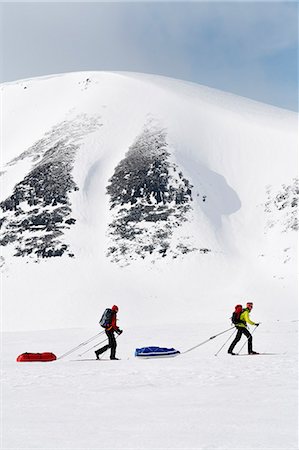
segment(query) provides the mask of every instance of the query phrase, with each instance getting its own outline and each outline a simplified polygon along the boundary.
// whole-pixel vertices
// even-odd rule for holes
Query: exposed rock
[[[91,117],[85,114],[81,114],[71,120],[65,120],[52,127],[44,136],[44,137],[36,142],[30,147],[7,164],[11,166],[17,163],[17,162],[26,158],[30,158],[33,162],[37,162],[44,157],[45,153],[59,143],[63,142],[65,146],[69,144],[79,145],[81,139],[85,137],[87,134],[95,131],[102,126],[99,117]]]
[[[137,257],[143,258],[154,253],[164,258],[168,253],[180,251],[186,253],[185,249],[178,247],[175,251],[171,243],[171,238],[174,230],[187,220],[187,213],[191,209],[192,193],[192,186],[172,160],[166,139],[166,132],[160,128],[152,127],[146,127],[128,151],[124,158],[117,166],[107,188],[113,213],[113,220],[109,226],[109,233],[111,240],[107,255],[115,262],[126,262]]]
[[[10,244],[14,244],[16,252],[14,256],[32,256],[36,258],[45,258],[61,256],[68,251],[68,245],[63,242],[64,230],[75,224],[76,220],[72,215],[69,193],[79,190],[73,179],[72,172],[76,153],[79,147],[78,141],[88,133],[94,131],[99,126],[98,119],[81,116],[72,121],[66,121],[59,124],[31,147],[9,163],[10,166],[25,158],[29,158],[36,163],[32,170],[14,188],[12,195],[0,203],[0,207],[4,213],[0,221],[0,245],[4,246]],[[69,252],[69,256],[73,258],[74,254]]]
[[[268,217],[267,222],[267,229],[275,227],[280,227],[281,231],[285,232],[288,231],[298,231],[298,202],[299,186],[298,179],[294,179],[290,185],[283,184],[278,192],[274,192],[272,185],[267,187],[267,200],[265,204],[265,211]],[[281,211],[278,216],[277,211]]]

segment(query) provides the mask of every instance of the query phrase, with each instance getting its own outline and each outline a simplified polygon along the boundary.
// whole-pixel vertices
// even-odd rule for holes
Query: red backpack
[[[237,324],[241,322],[240,320],[240,316],[243,310],[243,308],[241,304],[239,304],[235,306],[235,311],[233,313],[231,318],[232,324]]]

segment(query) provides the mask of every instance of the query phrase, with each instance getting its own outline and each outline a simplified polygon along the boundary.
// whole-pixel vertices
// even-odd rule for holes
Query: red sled
[[[36,353],[27,353],[27,352],[18,356],[16,360],[18,362],[47,362],[52,361],[57,359],[56,355],[50,352]]]

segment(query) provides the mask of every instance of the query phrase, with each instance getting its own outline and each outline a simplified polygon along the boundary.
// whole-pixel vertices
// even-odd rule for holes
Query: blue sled
[[[149,347],[137,348],[135,351],[135,356],[141,359],[152,358],[174,357],[180,354],[181,353],[177,350],[173,348],[163,348],[155,346],[153,346]]]

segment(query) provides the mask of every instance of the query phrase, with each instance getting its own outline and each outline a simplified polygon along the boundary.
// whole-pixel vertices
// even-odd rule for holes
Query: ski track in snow
[[[278,355],[262,355],[254,357],[238,358],[226,354],[227,346],[215,357],[214,355],[226,339],[224,335],[187,354],[167,359],[139,360],[134,357],[134,349],[139,345],[173,345],[182,351],[212,335],[215,330],[215,325],[202,324],[184,329],[173,326],[162,328],[127,330],[118,341],[118,355],[121,361],[77,361],[80,350],[64,359],[49,363],[17,363],[13,360],[22,351],[54,351],[58,356],[93,334],[93,330],[64,330],[30,333],[8,333],[4,335],[5,348],[3,368],[3,449],[80,449],[92,450],[124,449],[280,449],[287,450],[297,448],[297,370],[296,323],[272,323],[259,328],[254,335],[254,348],[261,351],[276,351]],[[85,357],[94,358],[92,349]]]

